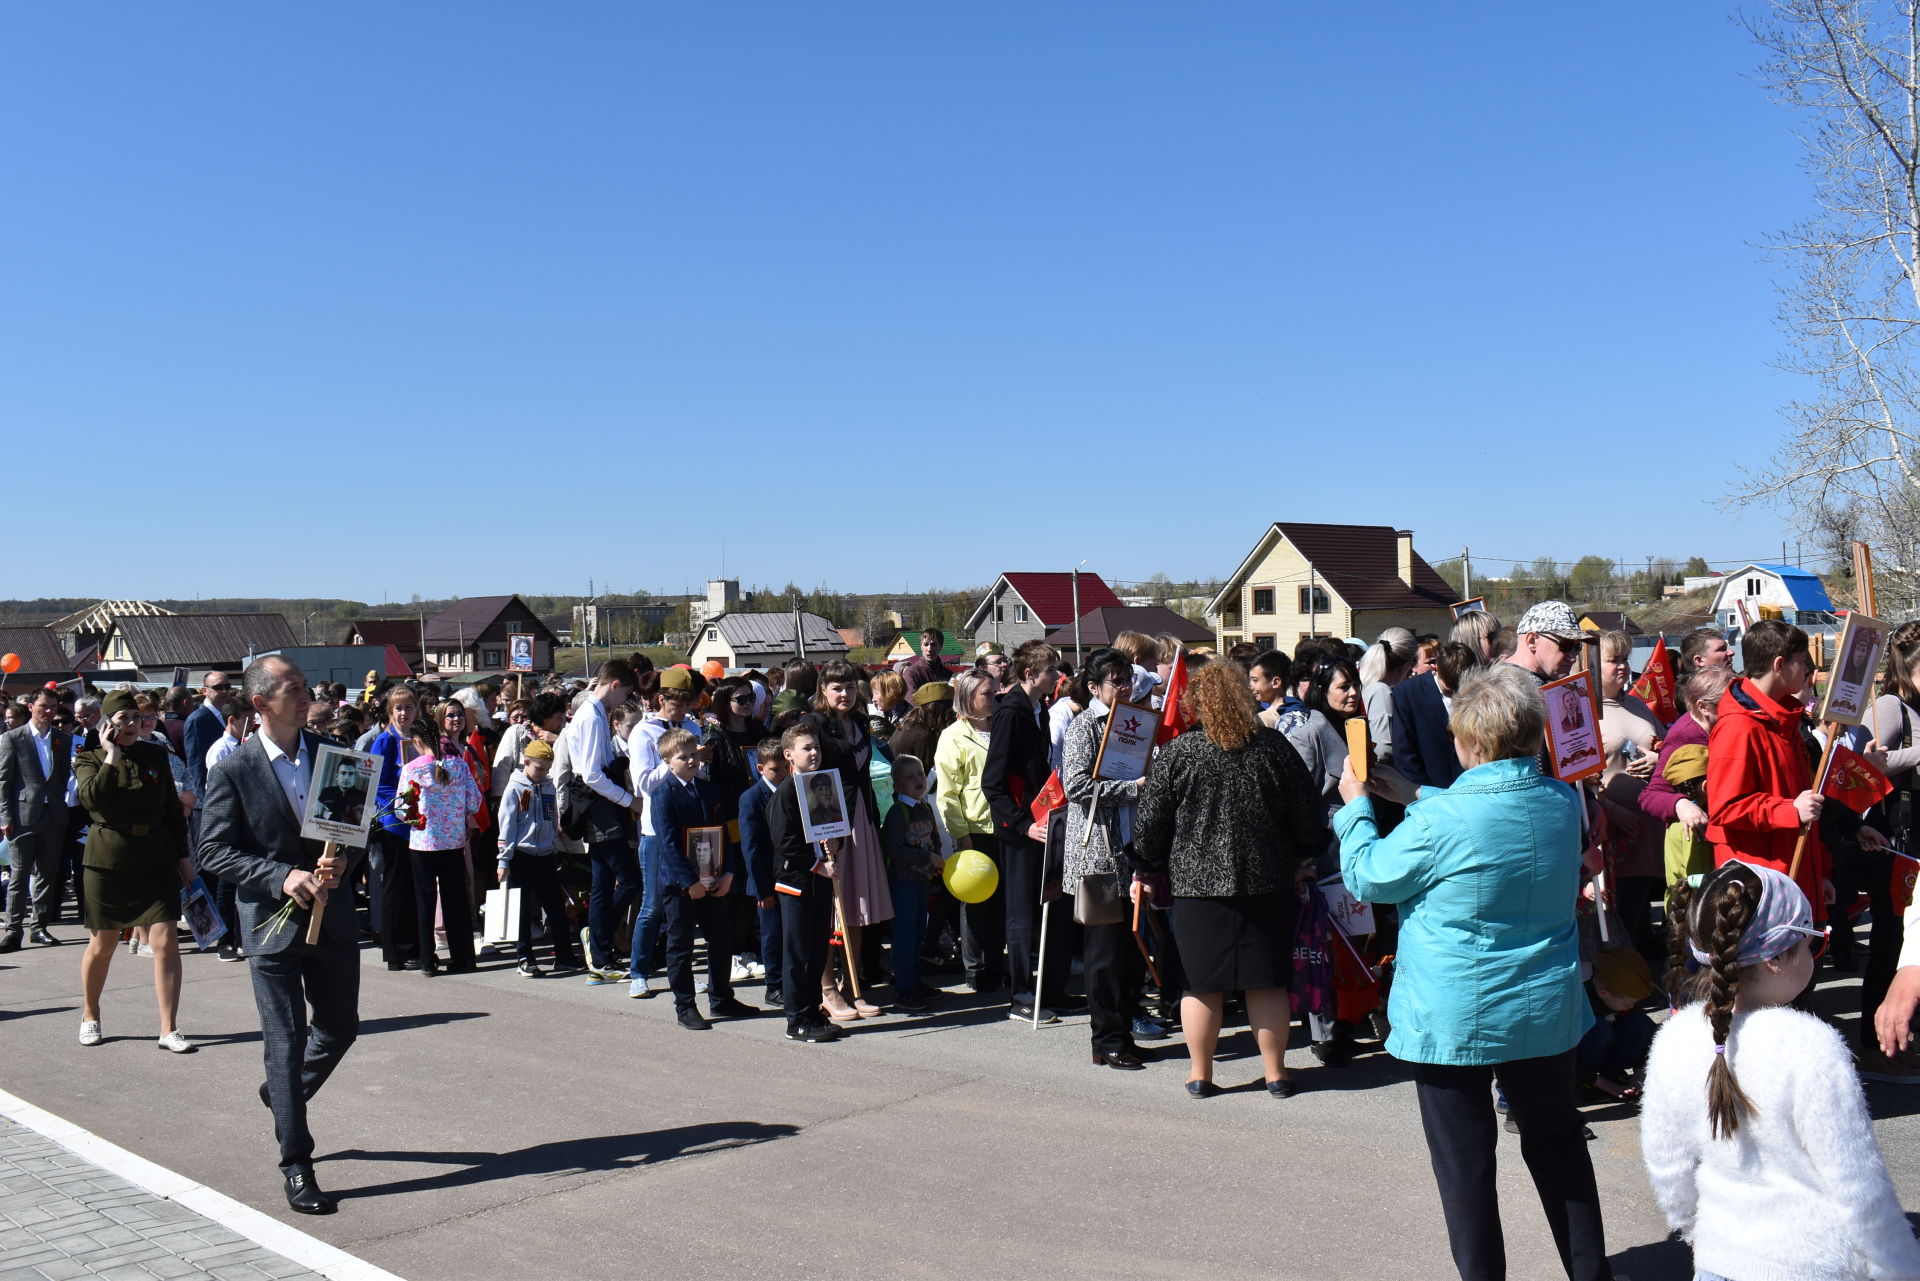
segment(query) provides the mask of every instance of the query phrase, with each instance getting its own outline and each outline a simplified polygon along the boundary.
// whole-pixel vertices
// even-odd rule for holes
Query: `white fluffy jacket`
[[[1841,1281],[1852,1278],[1920,1278],[1920,1247],[1900,1208],[1879,1151],[1854,1065],[1839,1034],[1813,1016],[1782,1006],[1735,1015],[1726,1054],[1753,1108],[1732,1138],[1715,1140],[1709,1133],[1705,1083],[1714,1048],[1703,1004],[1692,1005],[1671,1017],[1655,1038],[1648,1066],[1641,1122],[1643,1157],[1657,1200],[1670,1223],[1692,1244],[1696,1269],[1746,1281]]]

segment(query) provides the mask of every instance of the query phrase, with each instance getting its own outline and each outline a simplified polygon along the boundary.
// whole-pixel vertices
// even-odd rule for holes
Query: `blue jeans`
[[[662,838],[643,834],[641,838],[641,865],[644,870],[640,912],[632,936],[629,972],[635,978],[650,974],[663,922],[661,889],[665,878],[657,869]]]
[[[614,929],[640,890],[638,866],[632,846],[623,841],[593,843],[589,848],[592,872],[589,902],[589,933],[592,954],[586,962],[596,968],[610,968],[614,962]]]
[[[892,922],[892,958],[894,989],[896,995],[917,994],[921,989],[921,951],[928,915],[930,886],[926,882],[889,878],[889,884],[895,912]]]
[[[781,917],[777,900],[772,908],[756,908],[760,933],[760,959],[765,968],[765,982],[768,989],[783,989],[783,939]]]
[[[1613,1020],[1598,1017],[1578,1045],[1578,1061],[1588,1070],[1613,1079],[1626,1072],[1638,1070],[1645,1066],[1656,1029],[1649,1016],[1643,1011],[1636,1009],[1619,1015]]]

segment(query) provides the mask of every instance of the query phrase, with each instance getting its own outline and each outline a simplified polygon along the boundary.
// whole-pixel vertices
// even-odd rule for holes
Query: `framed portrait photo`
[[[301,829],[301,837],[359,848],[367,847],[370,826],[377,809],[375,794],[381,770],[381,757],[330,744],[322,744],[315,762]]]
[[[1457,620],[1466,614],[1476,612],[1485,612],[1485,597],[1477,597],[1451,604],[1452,617]]]
[[[726,845],[726,828],[721,825],[689,827],[684,834],[684,852],[687,859],[695,869],[701,886],[711,889],[724,872]]]
[[[847,836],[851,829],[846,800],[838,768],[795,774],[795,785],[800,804],[804,837],[810,843],[818,843]]]
[[[1816,720],[1857,726],[1861,724],[1871,707],[1874,681],[1893,625],[1857,612],[1848,615],[1837,644],[1832,651],[1832,668],[1816,714]]]
[[[1599,706],[1594,672],[1583,671],[1541,687],[1541,693],[1546,705],[1546,731],[1548,751],[1554,776],[1564,781],[1573,782],[1603,771],[1606,761],[1599,725]]]
[[[1159,725],[1158,715],[1149,708],[1131,703],[1119,703],[1109,713],[1093,772],[1096,779],[1125,782],[1141,779],[1146,775]]]
[[[509,634],[509,670],[515,672],[531,672],[533,668],[533,656],[534,636],[530,634]]]

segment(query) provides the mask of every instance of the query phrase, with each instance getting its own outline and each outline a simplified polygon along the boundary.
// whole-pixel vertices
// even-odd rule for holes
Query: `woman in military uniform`
[[[73,762],[79,803],[89,813],[90,827],[83,858],[83,920],[91,934],[82,961],[83,1001],[79,1043],[90,1046],[101,1042],[100,998],[121,930],[146,926],[147,943],[153,949],[162,1048],[180,1054],[195,1048],[175,1027],[181,982],[181,964],[175,930],[182,886],[190,883],[185,816],[163,746],[140,740],[141,712],[131,691],[114,691],[103,700],[101,746],[78,754]]]

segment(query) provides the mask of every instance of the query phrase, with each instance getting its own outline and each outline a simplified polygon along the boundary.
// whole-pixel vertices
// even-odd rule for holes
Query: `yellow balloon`
[[[990,857],[978,850],[959,851],[945,861],[942,878],[950,893],[963,903],[976,904],[983,902],[991,896],[997,887],[999,876],[997,867]]]

